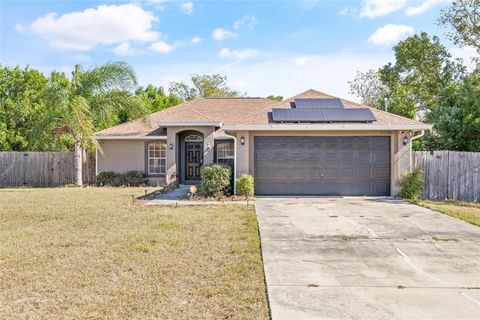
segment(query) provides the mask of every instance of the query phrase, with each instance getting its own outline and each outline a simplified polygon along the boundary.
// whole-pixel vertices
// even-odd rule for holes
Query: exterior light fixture
[[[403,145],[407,145],[409,141],[408,137],[406,135],[403,139]]]
[[[245,144],[245,138],[243,135],[240,139],[240,142],[242,146]]]
[[[169,145],[169,149],[172,150],[173,150],[174,146],[173,147],[173,143],[170,143]]]

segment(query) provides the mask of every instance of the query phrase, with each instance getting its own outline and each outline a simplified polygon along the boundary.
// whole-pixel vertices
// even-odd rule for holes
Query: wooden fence
[[[430,152],[421,151],[413,153],[414,166],[420,168],[424,173],[424,183],[423,196],[428,199],[446,199],[470,201],[480,202],[480,153],[468,152],[440,151]]]
[[[0,187],[11,186],[50,187],[75,183],[74,164],[74,152],[0,152]],[[83,183],[93,183],[95,178],[95,159],[92,154],[84,153],[83,162]]]

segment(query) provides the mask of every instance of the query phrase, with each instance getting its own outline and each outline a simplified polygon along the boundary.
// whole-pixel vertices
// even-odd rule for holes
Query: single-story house
[[[426,124],[313,90],[309,90],[280,102],[262,98],[249,97],[231,98],[199,98],[149,115],[145,118],[135,120],[106,129],[95,134],[97,143],[96,172],[108,171],[121,172],[139,170],[145,173],[150,184],[168,184],[174,182],[181,184],[199,184],[201,165],[216,162],[233,164],[234,178],[246,173],[254,176],[256,195],[395,195],[399,192],[402,175],[412,168],[411,151],[411,141],[432,128]]]

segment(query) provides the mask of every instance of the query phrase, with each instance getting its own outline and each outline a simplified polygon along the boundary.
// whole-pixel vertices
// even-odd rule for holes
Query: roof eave
[[[239,124],[237,125],[224,125],[222,129],[231,131],[240,130],[277,131],[356,131],[389,130],[431,130],[433,125],[427,124],[409,124],[397,125],[365,124],[267,124],[257,125]]]
[[[167,139],[167,136],[161,136],[135,135],[97,135],[92,138],[95,140],[160,140]]]
[[[223,124],[221,122],[217,122],[211,121],[213,122],[157,122],[158,127],[190,127],[194,126],[199,127],[222,127]]]

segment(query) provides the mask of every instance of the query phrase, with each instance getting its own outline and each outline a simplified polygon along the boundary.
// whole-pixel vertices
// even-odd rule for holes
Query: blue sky
[[[77,62],[87,67],[101,64],[109,60],[123,60],[134,66],[141,86],[150,83],[167,87],[170,81],[187,80],[192,73],[220,73],[228,76],[230,85],[253,96],[278,95],[289,96],[309,88],[314,88],[344,97],[349,97],[347,81],[353,79],[356,72],[378,67],[392,60],[392,45],[411,34],[423,31],[443,37],[445,31],[434,23],[441,10],[449,3],[444,0],[422,0],[294,1],[168,1],[160,0],[138,1],[0,1],[0,63],[8,65],[28,65],[47,73],[53,69],[69,72]],[[446,39],[444,43],[457,56],[468,57],[473,51],[456,49]]]

